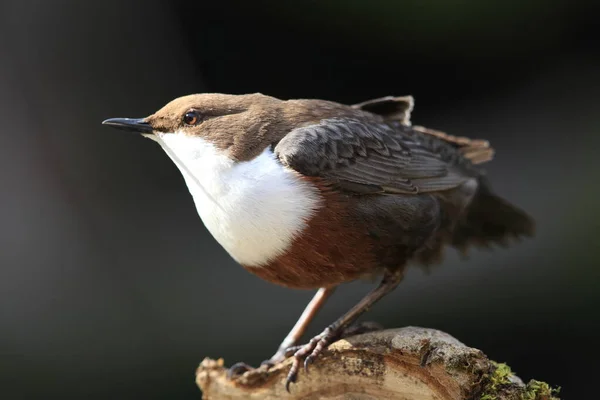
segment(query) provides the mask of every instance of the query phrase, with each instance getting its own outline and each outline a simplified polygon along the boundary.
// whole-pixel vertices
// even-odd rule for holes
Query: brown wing
[[[447,190],[458,186],[479,174],[470,161],[466,158],[453,146],[433,136],[416,131],[405,125],[394,126],[384,123],[344,118],[325,119],[319,123],[295,129],[283,138],[274,149],[276,155],[283,164],[307,176],[318,176],[339,184],[345,189],[359,193],[407,193],[411,194]]]
[[[354,108],[373,113],[381,116],[387,120],[394,121],[407,126],[411,125],[410,119],[411,113],[414,107],[414,98],[411,96],[404,96],[398,97],[389,96],[370,100],[351,106]],[[477,164],[489,161],[493,158],[494,151],[486,140],[473,139],[449,135],[443,132],[419,126],[414,126],[413,129],[424,134],[434,136],[454,146],[467,158],[473,163]]]

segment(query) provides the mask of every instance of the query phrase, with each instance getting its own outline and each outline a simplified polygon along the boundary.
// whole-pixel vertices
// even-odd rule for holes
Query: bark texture
[[[443,400],[476,399],[487,400],[557,400],[556,392],[545,383],[533,380],[525,384],[511,372],[508,366],[489,360],[482,351],[468,347],[444,332],[425,328],[407,327],[399,329],[384,330],[345,338],[331,345],[310,367],[308,374],[301,370],[297,382],[290,386],[290,394],[285,389],[285,379],[291,363],[289,359],[269,369],[262,367],[248,372],[233,380],[227,379],[223,360],[204,359],[197,370],[196,381],[203,393],[203,398],[208,400],[243,399],[332,399],[365,400],[370,399]]]

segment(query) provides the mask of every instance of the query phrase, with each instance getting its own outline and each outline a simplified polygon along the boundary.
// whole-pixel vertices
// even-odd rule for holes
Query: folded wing
[[[460,148],[436,136],[419,131],[403,124],[395,125],[367,120],[347,118],[334,118],[323,120],[315,124],[295,129],[283,138],[275,147],[275,153],[282,163],[304,175],[321,177],[338,184],[344,189],[358,193],[396,193],[413,194],[448,190],[459,186],[479,174],[469,159],[461,152]]]

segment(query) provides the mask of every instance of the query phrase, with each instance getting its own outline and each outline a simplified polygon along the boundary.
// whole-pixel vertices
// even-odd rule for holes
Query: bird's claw
[[[249,371],[257,369],[243,362],[238,362],[230,367],[227,372],[227,379],[234,379]],[[284,360],[287,356],[284,354],[275,354],[272,358],[262,361],[259,368],[264,367],[268,370],[280,362]],[[292,353],[285,353],[288,354]]]
[[[236,378],[240,376],[246,372],[254,369],[254,368],[245,363],[241,362],[238,362],[230,367],[227,371],[227,378],[231,380]]]
[[[322,333],[314,337],[306,344],[302,346],[296,347],[293,356],[294,359],[287,376],[285,385],[288,392],[290,384],[296,382],[298,373],[300,368],[300,363],[303,361],[304,371],[308,374],[308,366],[313,363],[316,358],[323,352],[336,336],[335,331],[330,328],[326,328]]]

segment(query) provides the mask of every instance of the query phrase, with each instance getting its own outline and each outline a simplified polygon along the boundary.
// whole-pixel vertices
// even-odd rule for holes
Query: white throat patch
[[[218,149],[211,143],[202,138],[178,133],[168,133],[146,136],[158,142],[180,170],[193,197],[198,213],[208,230],[236,261],[246,266],[258,267],[267,263],[285,252],[290,246],[293,240],[306,226],[306,222],[321,205],[317,190],[297,177],[295,172],[279,164],[271,150],[267,148],[253,160],[237,163],[227,157],[226,152]]]

